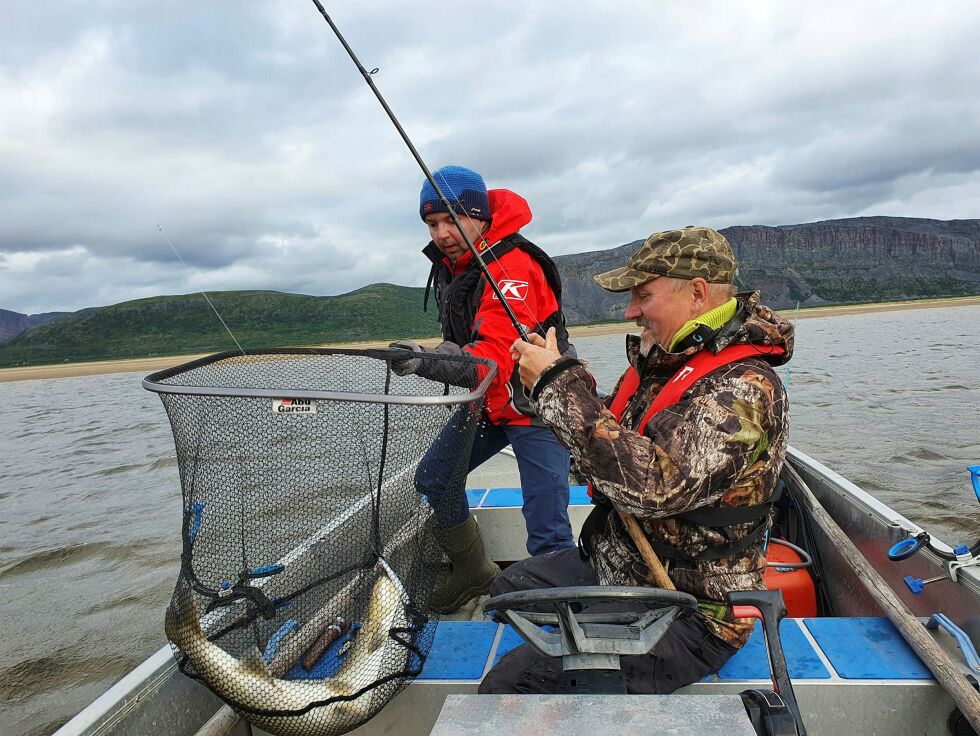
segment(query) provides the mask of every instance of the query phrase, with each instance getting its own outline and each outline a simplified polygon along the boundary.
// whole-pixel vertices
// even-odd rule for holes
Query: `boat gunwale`
[[[156,691],[173,676],[177,670],[177,664],[171,645],[167,643],[134,668],[52,734],[52,736],[93,736],[100,733],[107,733],[115,721],[126,715],[130,710],[138,705],[148,691]]]

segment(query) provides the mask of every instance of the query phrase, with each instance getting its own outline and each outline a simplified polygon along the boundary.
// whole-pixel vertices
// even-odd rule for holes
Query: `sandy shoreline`
[[[198,354],[135,359],[59,364],[51,365],[0,369],[0,382],[95,375],[129,372],[149,373],[195,359],[202,356]],[[798,319],[867,313],[980,305],[980,295],[965,297],[930,299],[857,305],[834,306],[799,309]],[[634,328],[634,324],[624,322],[569,327],[572,338],[581,337],[625,334]],[[333,347],[369,348],[387,347],[389,340],[383,341],[347,343]],[[782,315],[796,319],[795,310],[783,310]]]

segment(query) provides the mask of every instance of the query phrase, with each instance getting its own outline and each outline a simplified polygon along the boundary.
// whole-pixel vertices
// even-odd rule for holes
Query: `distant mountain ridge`
[[[912,218],[864,217],[786,226],[737,226],[724,229],[739,262],[738,287],[761,290],[763,301],[778,309],[786,307],[980,294],[980,219],[943,221]],[[199,294],[149,298],[67,314],[23,315],[0,309],[0,342],[6,331],[21,330],[20,334],[0,344],[0,367],[74,361],[184,354],[232,349],[236,346]],[[435,336],[438,332],[434,311],[422,313],[422,288],[374,284],[343,295],[320,297],[265,291],[220,292],[209,294],[223,317],[245,348]],[[564,283],[563,305],[570,325],[621,319],[626,295],[606,292],[593,283],[593,275],[622,265],[643,241],[638,240],[610,249],[555,257]]]
[[[0,346],[0,367],[171,355],[235,350],[237,346],[202,296],[198,294],[146,298],[105,307],[83,309],[24,332]],[[343,295],[321,297],[266,291],[210,292],[209,298],[240,344],[247,348],[334,343],[432,335],[439,331],[434,309],[425,314],[421,308],[424,289],[386,284],[373,284]]]
[[[68,314],[68,312],[56,312],[28,315],[6,310],[0,308],[0,344],[27,330],[46,323],[61,316]]]
[[[737,287],[762,291],[763,301],[778,309],[797,305],[810,306],[847,302],[865,302],[980,294],[980,219],[945,221],[912,218],[864,217],[787,226],[736,226],[720,230],[731,244],[739,264]],[[639,240],[612,249],[555,257],[565,285],[564,307],[570,324],[621,318],[625,296],[607,293],[592,282],[592,275],[621,266],[643,241]]]

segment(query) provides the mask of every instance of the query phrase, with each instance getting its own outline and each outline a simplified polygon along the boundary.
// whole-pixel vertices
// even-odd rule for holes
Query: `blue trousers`
[[[469,457],[462,456],[456,439],[459,434],[458,422],[465,421],[465,415],[459,412],[449,422],[420,463],[415,478],[416,489],[426,496],[434,512],[437,525],[442,528],[452,528],[466,521],[469,513],[465,489],[465,476],[509,444],[513,449],[518,463],[523,497],[523,511],[528,535],[527,550],[530,555],[538,555],[575,546],[567,511],[569,499],[569,453],[557,441],[549,429],[543,427],[490,424],[484,416],[480,421]]]

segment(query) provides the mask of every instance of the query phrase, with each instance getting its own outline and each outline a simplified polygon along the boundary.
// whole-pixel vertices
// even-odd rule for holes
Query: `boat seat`
[[[886,618],[816,618],[812,619],[785,619],[781,627],[781,636],[791,678],[795,680],[930,680],[932,676],[891,623]],[[418,680],[461,681],[480,682],[487,671],[506,653],[523,642],[511,627],[488,621],[438,621],[430,654]],[[717,674],[706,677],[703,682],[769,681],[769,667],[761,626],[758,622],[749,641]]]
[[[466,489],[466,493],[470,509],[481,509],[498,508],[521,507],[523,503],[523,496],[521,487],[503,487],[495,488]],[[570,493],[569,506],[589,506],[591,502],[586,485],[573,485],[569,487]]]
[[[828,679],[832,676],[821,660],[810,641],[805,636],[800,626],[800,619],[787,619],[783,620],[780,629],[780,635],[791,679]],[[757,622],[749,641],[714,675],[708,676],[704,681],[721,680],[768,680],[770,676],[769,664],[761,622]]]
[[[863,618],[804,618],[803,623],[826,657],[841,678],[863,680],[887,679],[896,680],[932,680],[933,676],[892,623],[886,618],[867,617]]]

